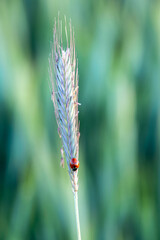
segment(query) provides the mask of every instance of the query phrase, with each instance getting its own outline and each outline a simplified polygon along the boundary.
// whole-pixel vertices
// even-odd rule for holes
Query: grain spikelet
[[[73,171],[70,167],[70,162],[72,158],[76,158],[78,161],[79,155],[79,140],[80,132],[79,134],[78,113],[78,65],[76,61],[75,52],[75,48],[74,33],[70,21],[69,30],[69,43],[68,41],[68,37],[66,21],[65,22],[65,33],[67,44],[66,49],[64,49],[62,39],[62,23],[59,19],[57,24],[55,20],[55,23],[53,35],[54,45],[53,43],[51,54],[49,58],[49,68],[50,78],[52,86],[52,99],[54,106],[56,119],[58,126],[58,133],[62,140],[62,143],[67,163],[69,173],[72,185],[72,188],[74,193],[78,191],[78,171]]]

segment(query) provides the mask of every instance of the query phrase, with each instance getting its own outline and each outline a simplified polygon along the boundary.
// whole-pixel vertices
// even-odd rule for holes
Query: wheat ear
[[[63,152],[65,153],[66,163],[67,161],[68,170],[72,186],[72,190],[74,195],[75,210],[77,227],[78,239],[79,240],[81,239],[78,204],[78,167],[73,169],[71,167],[70,163],[72,159],[76,159],[79,165],[78,157],[79,159],[79,139],[80,135],[79,131],[78,114],[78,64],[76,60],[75,53],[75,49],[74,32],[71,25],[71,20],[69,27],[69,43],[68,41],[68,37],[66,19],[65,20],[65,34],[67,45],[66,49],[64,49],[62,39],[62,21],[60,21],[58,16],[58,23],[55,22],[53,37],[54,44],[52,45],[52,49],[51,54],[49,58],[49,71],[51,83],[52,93],[52,100],[54,105],[56,120],[57,120],[58,130],[59,135],[62,140],[62,145],[61,154],[62,152],[61,164],[64,165],[63,158]]]

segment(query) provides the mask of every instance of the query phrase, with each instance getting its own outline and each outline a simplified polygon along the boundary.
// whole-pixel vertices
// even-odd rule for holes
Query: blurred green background
[[[60,10],[61,18],[65,14],[68,20],[71,18],[75,31],[76,50],[79,63],[79,102],[83,105],[79,106],[80,133],[79,204],[82,240],[160,240],[160,1],[140,0],[112,0],[108,1],[100,0],[45,0],[0,0],[0,6],[0,240],[50,240],[54,239],[73,240],[77,239],[74,209],[73,195],[66,165],[64,169],[60,167],[60,152],[61,144],[58,134],[49,88],[48,59],[53,33],[54,20]]]

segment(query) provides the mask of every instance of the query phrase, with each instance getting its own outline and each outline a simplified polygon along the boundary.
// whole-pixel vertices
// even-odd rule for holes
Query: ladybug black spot
[[[72,170],[75,171],[77,170],[77,167],[73,167]]]

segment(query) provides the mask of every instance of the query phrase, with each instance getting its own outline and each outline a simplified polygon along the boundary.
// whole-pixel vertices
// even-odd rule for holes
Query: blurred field
[[[0,0],[0,6],[0,240],[48,240],[52,239],[75,240],[77,236],[76,229],[73,198],[67,168],[60,168],[60,151],[61,143],[58,135],[53,106],[48,85],[49,78],[48,69],[48,60],[54,20],[60,10],[61,17],[65,14],[68,20],[71,18],[75,31],[76,50],[79,63],[79,101],[82,105],[79,110],[81,136],[80,141],[79,200],[82,240],[160,240],[160,1],[138,0],[100,1],[90,0],[69,0],[65,1],[59,0],[22,0]]]

